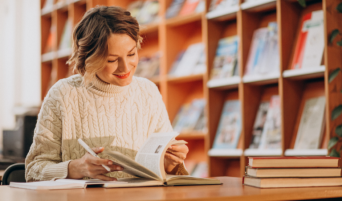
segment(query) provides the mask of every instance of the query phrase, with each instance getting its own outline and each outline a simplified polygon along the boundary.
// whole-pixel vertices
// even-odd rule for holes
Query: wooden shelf
[[[139,34],[141,35],[148,34],[155,32],[158,32],[159,27],[159,23],[152,23],[154,24],[142,25],[140,26],[140,30]]]
[[[52,61],[56,56],[55,57],[56,53],[57,52],[48,52],[50,53],[46,53],[42,55],[41,60],[43,62],[52,62]]]
[[[274,10],[276,9],[276,6],[277,0],[252,0],[254,1],[249,1],[241,4],[241,9],[244,10],[251,12],[261,12],[265,11]]]
[[[167,79],[167,82],[170,83],[180,83],[196,81],[203,80],[203,76],[205,75],[202,74],[199,74],[195,75],[190,75],[186,76],[178,77],[169,76]]]
[[[68,5],[70,4],[66,1],[67,2],[60,2],[55,4],[54,6],[54,10],[55,10],[67,11],[68,9]]]
[[[204,14],[202,13],[195,13],[184,16],[177,16],[173,18],[167,19],[165,22],[166,25],[171,27],[172,26],[178,26],[193,22],[202,20],[201,19]]]
[[[207,86],[208,88],[221,90],[232,89],[238,88],[239,83],[241,82],[241,78],[239,76],[236,76],[232,77],[224,79],[215,79],[208,81]]]
[[[207,19],[211,20],[224,21],[232,20],[236,19],[237,13],[238,12],[240,7],[237,5],[238,6],[233,6],[228,8],[215,10],[212,11],[207,13],[206,15]]]
[[[72,50],[71,48],[66,48],[68,49],[62,49],[57,51],[57,58],[66,58],[71,56]]]
[[[287,156],[327,156],[328,152],[328,150],[326,149],[315,149],[305,150],[288,149],[286,150],[284,155]]]
[[[51,17],[53,9],[53,7],[48,8],[50,9],[42,9],[41,12],[41,16],[44,17]]]
[[[177,139],[192,140],[204,140],[207,135],[207,133],[196,131],[192,131],[194,132],[185,132],[179,133],[181,134],[176,137]]]
[[[233,158],[237,158],[241,157],[243,153],[242,149],[212,149],[208,151],[208,155],[211,157],[218,157]]]
[[[268,149],[270,150],[264,149],[247,149],[244,151],[244,155],[247,156],[281,156],[282,154],[282,150],[280,149]]]
[[[259,74],[251,75],[245,75],[242,80],[243,80],[243,83],[255,84],[256,85],[273,84],[278,82],[279,77],[279,73],[274,73],[272,74],[267,74],[263,75]]]
[[[290,70],[285,70],[283,73],[283,77],[285,78],[296,79],[300,80],[304,79],[319,78],[324,78],[325,66],[321,66],[319,67],[306,68]]]

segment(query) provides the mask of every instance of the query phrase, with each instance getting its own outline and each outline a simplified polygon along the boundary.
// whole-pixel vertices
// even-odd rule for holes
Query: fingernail
[[[112,161],[108,161],[108,165],[112,165],[114,163]]]
[[[123,168],[119,166],[116,168],[118,171],[122,171],[123,169]]]

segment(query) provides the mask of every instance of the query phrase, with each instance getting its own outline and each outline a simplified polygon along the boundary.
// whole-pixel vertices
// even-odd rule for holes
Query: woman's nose
[[[118,70],[121,72],[128,72],[129,68],[128,60],[126,59],[120,59],[119,62]]]

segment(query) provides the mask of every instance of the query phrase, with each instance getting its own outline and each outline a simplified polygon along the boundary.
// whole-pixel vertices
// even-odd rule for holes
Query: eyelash
[[[114,60],[112,61],[108,61],[109,63],[113,63],[117,61],[118,60]],[[127,56],[134,56],[136,54],[134,53],[129,55]]]

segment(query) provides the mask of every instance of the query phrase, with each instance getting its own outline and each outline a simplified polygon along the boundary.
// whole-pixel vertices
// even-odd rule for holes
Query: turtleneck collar
[[[94,80],[92,81],[93,89],[94,87],[96,91],[97,90],[99,95],[115,95],[120,94],[126,91],[131,84],[130,84],[126,86],[119,86],[111,84],[106,83],[96,76],[95,76]],[[132,83],[134,80],[133,78]]]

